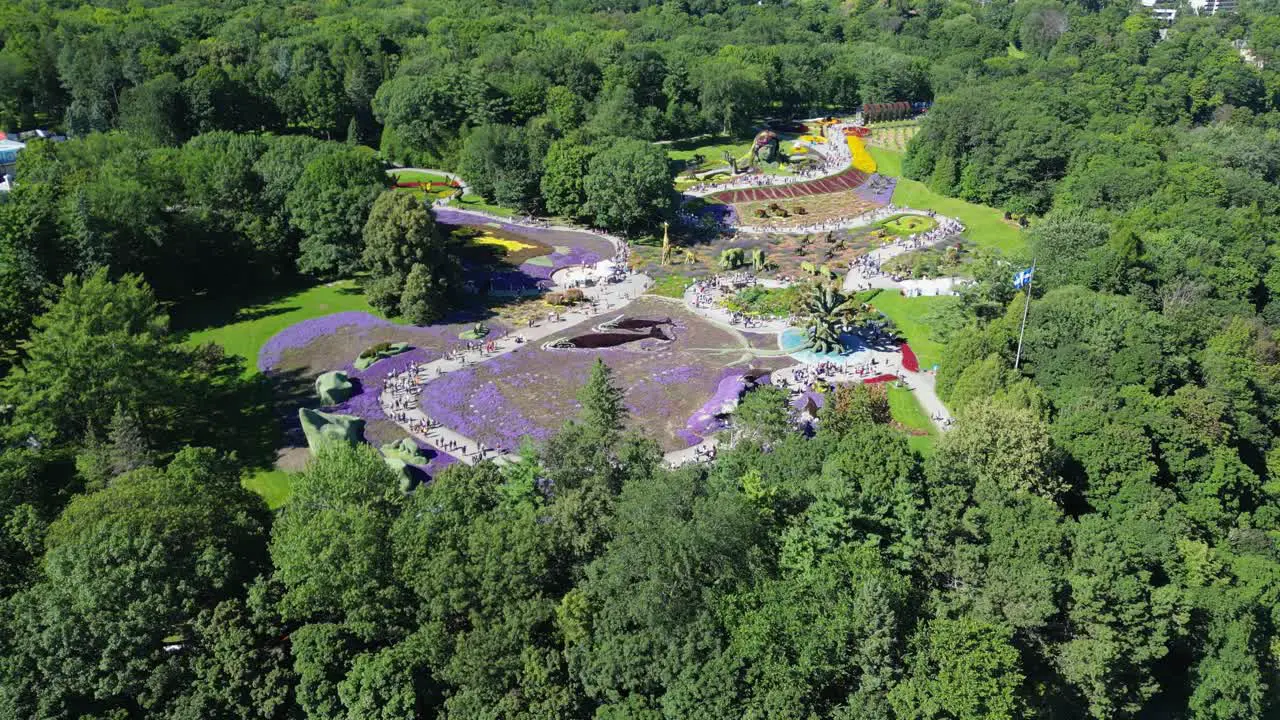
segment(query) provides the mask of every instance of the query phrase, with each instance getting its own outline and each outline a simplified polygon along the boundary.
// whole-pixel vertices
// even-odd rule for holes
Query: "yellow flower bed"
[[[534,249],[538,246],[528,244],[515,240],[499,237],[491,233],[485,233],[473,238],[473,242],[478,245],[491,245],[498,246],[509,252],[516,252],[527,249]]]
[[[867,150],[865,145],[862,139],[851,135],[846,138],[851,152],[852,162],[852,166],[858,170],[869,174],[877,171],[877,163]]]

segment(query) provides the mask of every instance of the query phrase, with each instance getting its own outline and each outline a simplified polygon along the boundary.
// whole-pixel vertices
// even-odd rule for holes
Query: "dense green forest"
[[[1267,0],[1215,18],[1184,13],[1167,29],[1133,3],[1090,0],[685,1],[101,2],[6,0],[0,7],[0,129],[59,128],[67,143],[32,142],[20,156],[15,190],[0,199],[0,718],[601,718],[1259,718],[1280,716],[1280,416],[1280,78],[1280,7]],[[777,393],[748,395],[735,444],[710,464],[664,470],[657,445],[628,420],[605,367],[584,387],[581,417],[514,466],[456,466],[407,495],[373,449],[335,447],[314,459],[278,512],[240,486],[241,470],[270,454],[278,428],[265,382],[216,346],[184,345],[168,319],[262,290],[345,276],[362,261],[362,231],[384,188],[386,162],[459,171],[494,203],[638,234],[654,231],[673,203],[660,140],[754,129],[764,117],[801,117],[894,100],[933,101],[904,157],[904,173],[937,191],[1030,217],[1026,256],[983,260],[946,326],[938,389],[959,419],[926,459],[913,451],[874,391],[841,390],[812,438],[790,430]],[[1013,369],[1025,296],[1009,286],[1009,267],[1037,259],[1022,361]]]

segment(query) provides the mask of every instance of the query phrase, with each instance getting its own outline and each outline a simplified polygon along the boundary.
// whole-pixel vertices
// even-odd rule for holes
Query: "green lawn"
[[[908,298],[893,290],[873,290],[857,294],[861,302],[869,302],[878,310],[893,320],[910,345],[918,359],[922,370],[926,370],[941,361],[943,345],[934,338],[929,323],[929,316],[938,310],[960,301],[956,296],[931,296]]]
[[[515,217],[521,214],[517,211],[512,209],[488,203],[482,196],[470,193],[464,195],[461,199],[450,203],[450,206],[460,209],[468,209],[480,211],[504,217]]]
[[[257,373],[256,359],[261,346],[279,331],[304,320],[344,311],[361,311],[377,314],[368,304],[355,281],[347,280],[313,287],[267,302],[242,308],[229,323],[190,333],[185,340],[191,344],[214,342],[223,346],[228,353],[247,359],[247,374]],[[275,468],[264,468],[248,472],[242,482],[246,488],[262,496],[271,509],[279,508],[287,502],[290,494],[292,474]]]
[[[674,298],[682,298],[686,289],[693,284],[694,279],[683,275],[673,274],[663,276],[656,279],[654,284],[648,292],[655,295]]]
[[[250,373],[256,372],[256,361],[259,349],[277,332],[304,320],[344,311],[361,311],[377,314],[368,304],[364,295],[354,281],[344,280],[332,284],[316,286],[261,304],[241,308],[230,322],[219,326],[190,333],[185,340],[190,344],[217,343],[223,346],[229,354],[246,358]]]
[[[702,155],[707,159],[701,169],[705,171],[725,165],[723,155],[727,149],[734,158],[741,160],[749,154],[753,146],[754,138],[742,140],[734,140],[724,136],[719,136],[692,142],[680,142],[663,145],[669,159],[678,161],[691,160],[696,153]],[[791,174],[786,164],[766,164],[759,169],[765,174]],[[779,135],[781,141],[780,150],[784,155],[791,139],[799,136],[791,133],[783,133]],[[688,187],[698,181],[688,181],[681,183],[677,183],[677,187]]]
[[[441,175],[415,170],[393,170],[392,173],[398,182],[443,183],[449,183],[449,178]],[[447,198],[457,190],[446,186],[430,193],[426,188],[395,188],[395,192],[410,193],[415,195],[426,201],[433,201],[440,198]]]
[[[397,181],[404,182],[415,182],[448,183],[450,179],[442,175],[416,170],[391,170]]]
[[[925,431],[927,434],[918,435],[914,434],[909,437],[910,446],[924,457],[932,452],[934,443],[937,438],[937,430],[911,390],[904,387],[890,387],[888,391],[888,399],[892,418],[898,423],[911,430]]]
[[[723,161],[723,152],[728,149],[734,158],[741,158],[751,150],[752,139],[742,140],[735,140],[722,136],[691,142],[679,142],[665,145],[668,157],[673,160],[691,160],[695,154],[702,154],[706,159],[708,167],[714,167]]]
[[[243,478],[242,483],[245,488],[262,496],[270,509],[275,510],[286,504],[290,496],[293,473],[276,469],[259,470],[247,475]]]
[[[922,183],[901,177],[902,153],[881,148],[869,147],[869,151],[875,159],[881,174],[898,177],[898,181],[892,200],[896,205],[917,209],[934,210],[941,214],[957,218],[968,227],[967,237],[976,246],[989,249],[994,249],[1006,254],[1016,253],[1025,249],[1026,240],[1021,230],[1003,219],[1003,213],[995,209],[935,193]]]
[[[937,223],[932,218],[916,215],[898,215],[879,222],[879,226],[890,233],[899,236],[905,236],[916,233],[924,232],[932,228]]]

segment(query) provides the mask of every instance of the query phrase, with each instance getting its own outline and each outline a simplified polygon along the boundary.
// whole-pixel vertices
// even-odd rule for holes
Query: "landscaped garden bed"
[[[768,288],[758,285],[743,289],[723,301],[722,305],[728,310],[758,317],[787,317],[797,310],[800,302],[803,288],[799,285],[777,288]]]
[[[426,415],[488,446],[514,450],[524,435],[545,440],[579,411],[576,396],[596,357],[603,358],[615,372],[625,394],[634,425],[648,429],[669,450],[688,446],[677,432],[714,391],[727,363],[739,358],[733,353],[716,353],[717,349],[731,350],[742,346],[734,334],[704,321],[676,304],[654,298],[641,298],[627,308],[627,316],[642,319],[671,317],[670,342],[645,341],[611,348],[572,351],[548,350],[531,346],[446,375],[424,386],[421,404]],[[581,329],[571,329],[551,339],[581,335]]]
[[[881,221],[876,225],[889,233],[901,237],[921,233],[933,229],[937,224],[936,220],[926,216],[911,214],[899,214]]]

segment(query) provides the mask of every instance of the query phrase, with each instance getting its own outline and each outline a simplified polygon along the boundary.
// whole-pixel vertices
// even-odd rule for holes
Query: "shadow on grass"
[[[268,289],[259,288],[255,291],[219,294],[203,294],[175,305],[170,310],[171,326],[176,332],[189,333],[224,326],[231,323],[262,318],[293,311],[298,308],[275,308],[269,306],[284,298],[314,286],[316,281],[306,278],[294,278],[287,280],[272,282]]]

